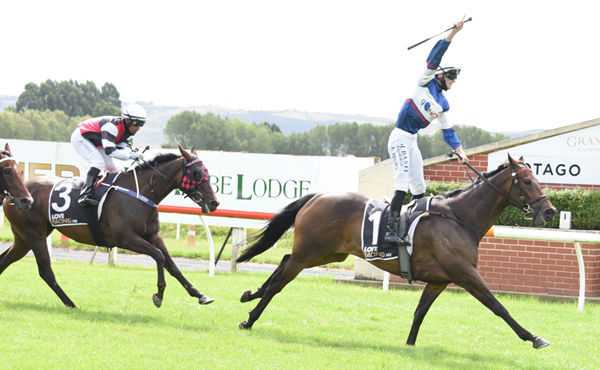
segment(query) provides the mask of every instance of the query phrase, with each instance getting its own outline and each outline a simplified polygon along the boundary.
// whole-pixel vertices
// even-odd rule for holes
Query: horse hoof
[[[201,298],[199,298],[199,303],[202,305],[213,303],[214,299],[203,294]]]
[[[245,321],[244,321],[240,323],[239,326],[240,329],[247,329],[245,330],[251,329],[251,325],[250,325]]]
[[[161,307],[162,303],[162,298],[161,298],[156,294],[155,293],[152,297],[153,302],[154,304],[157,308]]]
[[[540,337],[535,336],[533,340],[533,348],[538,349],[545,347],[551,344],[550,343],[550,342]]]
[[[251,291],[247,290],[242,295],[240,300],[242,303],[250,301],[251,299],[250,300]]]

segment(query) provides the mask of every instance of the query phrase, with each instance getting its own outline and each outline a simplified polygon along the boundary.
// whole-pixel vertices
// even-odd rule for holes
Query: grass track
[[[172,277],[168,276],[164,304],[159,310],[152,305],[151,296],[155,291],[156,269],[139,267],[112,267],[54,260],[53,265],[59,283],[79,308],[67,309],[39,277],[33,257],[26,257],[8,268],[0,277],[0,324],[3,329],[0,356],[3,368],[307,368],[468,368],[487,369],[510,368],[597,368],[600,364],[600,353],[597,342],[600,331],[600,306],[588,304],[583,313],[577,312],[575,304],[541,302],[531,298],[498,297],[524,327],[552,342],[552,346],[539,350],[517,338],[506,324],[467,294],[445,292],[434,304],[423,324],[415,347],[405,346],[405,342],[420,292],[390,291],[332,283],[331,278],[299,277],[274,299],[251,331],[243,331],[236,328],[258,301],[241,304],[238,299],[244,290],[257,288],[266,278],[266,274],[219,274],[211,279],[206,272],[183,272],[202,291],[216,299],[216,303],[200,307]]]

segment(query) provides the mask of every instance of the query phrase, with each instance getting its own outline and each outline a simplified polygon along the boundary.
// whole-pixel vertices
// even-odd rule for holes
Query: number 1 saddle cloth
[[[387,220],[389,216],[389,204],[386,200],[372,199],[367,202],[364,213],[361,232],[362,246],[365,261],[376,260],[388,260],[398,258],[398,245],[384,241],[387,224]],[[429,208],[432,197],[426,197],[411,202],[402,208],[402,214],[406,217],[402,217],[407,223],[405,230],[408,230],[408,240],[412,243],[407,248],[409,254],[412,254],[412,247],[413,234],[420,219],[429,215]]]

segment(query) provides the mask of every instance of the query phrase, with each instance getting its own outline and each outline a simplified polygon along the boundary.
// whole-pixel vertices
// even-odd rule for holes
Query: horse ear
[[[196,155],[196,147],[194,147],[196,146],[192,147],[190,152],[194,155]]]
[[[524,161],[524,159],[522,155],[519,159],[519,161]]]
[[[5,151],[6,151],[10,153],[11,153],[10,147],[8,143],[6,143],[5,146]]]
[[[193,159],[191,155],[184,149],[179,144],[179,149],[181,154],[184,158],[188,160],[192,160]]]
[[[511,154],[508,154],[508,160],[511,166],[515,166],[516,165],[516,161],[509,155]]]

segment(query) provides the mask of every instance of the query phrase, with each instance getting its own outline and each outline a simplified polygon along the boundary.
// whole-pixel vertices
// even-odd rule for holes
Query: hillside
[[[369,123],[377,125],[385,125],[393,123],[392,119],[354,115],[297,111],[293,110],[271,111],[257,111],[229,109],[217,106],[177,107],[169,107],[153,106],[152,104],[140,102],[146,109],[149,115],[148,123],[136,136],[136,141],[145,145],[158,146],[165,141],[163,131],[169,119],[173,116],[185,110],[195,111],[204,114],[210,112],[223,118],[227,117],[236,118],[249,123],[256,123],[267,122],[279,126],[285,136],[292,133],[308,131],[318,125],[327,125],[346,122]]]
[[[185,110],[195,111],[204,114],[210,112],[223,118],[227,117],[236,118],[249,123],[259,123],[266,122],[277,125],[286,136],[292,133],[308,131],[318,125],[328,125],[338,123],[354,122],[361,123],[370,123],[376,125],[387,125],[395,122],[395,118],[372,117],[361,115],[356,115],[289,110],[273,111],[259,111],[232,109],[216,106],[173,107],[165,106],[155,106],[151,103],[138,102],[147,109],[149,117],[148,123],[136,136],[136,145],[149,145],[153,147],[160,147],[166,140],[163,132],[169,119]],[[0,95],[0,111],[16,103],[17,97],[12,96]],[[532,132],[507,132],[503,134],[512,138],[525,135]]]

